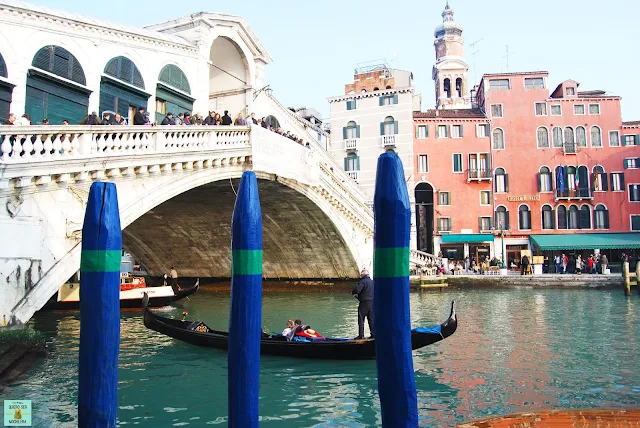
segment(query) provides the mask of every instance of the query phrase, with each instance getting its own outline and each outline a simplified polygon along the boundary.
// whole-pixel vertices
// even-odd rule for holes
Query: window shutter
[[[429,134],[429,127],[428,125],[424,125],[425,129],[424,127],[425,131],[425,138],[428,138]]]
[[[620,173],[620,178],[621,190],[623,190],[625,185],[624,177],[624,173]]]
[[[603,190],[602,188],[601,190],[606,191],[608,191],[608,178],[606,173],[602,173],[601,176]]]
[[[393,104],[398,104],[398,94],[394,94],[393,99]]]
[[[440,137],[439,132],[440,134],[440,128],[437,124],[436,126],[436,138],[439,138]]]
[[[609,229],[609,212],[610,211],[606,210],[604,212],[604,223],[605,229]]]
[[[463,136],[463,131],[464,127],[461,123],[460,128],[460,133],[459,137],[462,138]]]
[[[579,218],[579,228],[582,229],[590,229],[590,211],[582,210],[581,208]]]
[[[459,166],[460,161],[459,157],[456,155],[453,156],[454,171],[459,171],[460,169],[460,164]]]
[[[385,135],[384,128],[384,122],[381,122],[380,125],[380,135]]]
[[[394,124],[394,134],[398,134],[398,121],[395,121]]]
[[[542,186],[541,184],[542,180],[542,175],[539,171],[538,176],[538,190],[539,192],[543,191],[541,190]]]
[[[379,99],[379,106],[383,106],[384,104],[384,97],[380,96]]]
[[[638,134],[634,135],[634,145],[640,145],[640,135],[636,135]]]
[[[360,125],[357,125],[356,128],[356,138],[360,138]]]
[[[346,156],[344,159],[344,170],[347,171],[348,169],[348,159]]]
[[[479,232],[482,232],[483,231],[482,224],[482,217],[480,217],[478,218],[479,224],[478,222],[479,228]]]
[[[497,179],[497,175],[495,175],[494,178],[493,183],[494,181],[494,193],[497,193],[498,191]]]
[[[360,170],[359,156],[356,156],[355,161],[355,170],[358,171]]]
[[[509,191],[508,178],[508,174],[504,174],[504,181],[505,189],[505,193],[508,193]]]
[[[510,228],[509,224],[509,213],[507,210],[505,213],[505,228],[508,230]]]
[[[451,135],[450,128],[451,125],[446,125],[445,132],[445,136],[447,139]]]
[[[591,189],[595,191],[596,190],[604,190],[602,189],[596,189],[596,180],[595,173],[591,173]]]
[[[628,159],[624,159],[624,169],[628,169],[629,167],[629,162],[628,162],[629,160]]]
[[[345,127],[343,127],[343,140],[346,140],[347,138],[347,128]]]
[[[551,213],[551,228],[554,229],[555,229],[556,212],[552,208]]]

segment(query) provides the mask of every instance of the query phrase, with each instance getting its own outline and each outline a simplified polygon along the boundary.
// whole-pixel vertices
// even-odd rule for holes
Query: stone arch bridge
[[[124,247],[143,263],[151,275],[161,275],[174,264],[183,276],[230,277],[230,222],[239,178],[244,170],[253,169],[258,176],[264,228],[264,277],[269,278],[302,279],[307,278],[357,278],[360,267],[372,267],[373,216],[358,185],[316,144],[310,149],[260,127],[176,127],[28,126],[0,128],[0,229],[4,242],[0,250],[0,315],[9,323],[26,322],[57,291],[58,287],[79,269],[82,225],[89,187],[93,181],[108,180],[117,183]],[[413,250],[411,254],[411,263],[421,265],[435,261],[434,256]]]

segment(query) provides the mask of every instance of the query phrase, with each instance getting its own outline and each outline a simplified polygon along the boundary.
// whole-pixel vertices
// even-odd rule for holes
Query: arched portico
[[[253,59],[249,57],[250,53],[242,48],[232,37],[218,36],[212,41],[209,56],[209,109],[222,113],[227,109],[233,118],[240,112],[244,116],[248,115],[247,108],[251,102],[251,93],[253,77],[251,66]]]

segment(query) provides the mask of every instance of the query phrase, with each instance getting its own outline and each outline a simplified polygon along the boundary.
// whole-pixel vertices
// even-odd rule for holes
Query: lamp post
[[[501,265],[501,269],[505,269],[506,268],[505,259],[506,254],[505,251],[504,230],[501,223],[500,228],[501,240],[502,250]]]

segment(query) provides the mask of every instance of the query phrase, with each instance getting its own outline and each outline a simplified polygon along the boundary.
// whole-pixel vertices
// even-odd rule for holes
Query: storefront
[[[469,261],[478,264],[491,258],[492,249],[491,247],[495,237],[491,234],[447,234],[441,236],[442,242],[440,245],[440,250],[442,253],[442,257],[455,261],[464,261],[466,257],[469,257]]]

